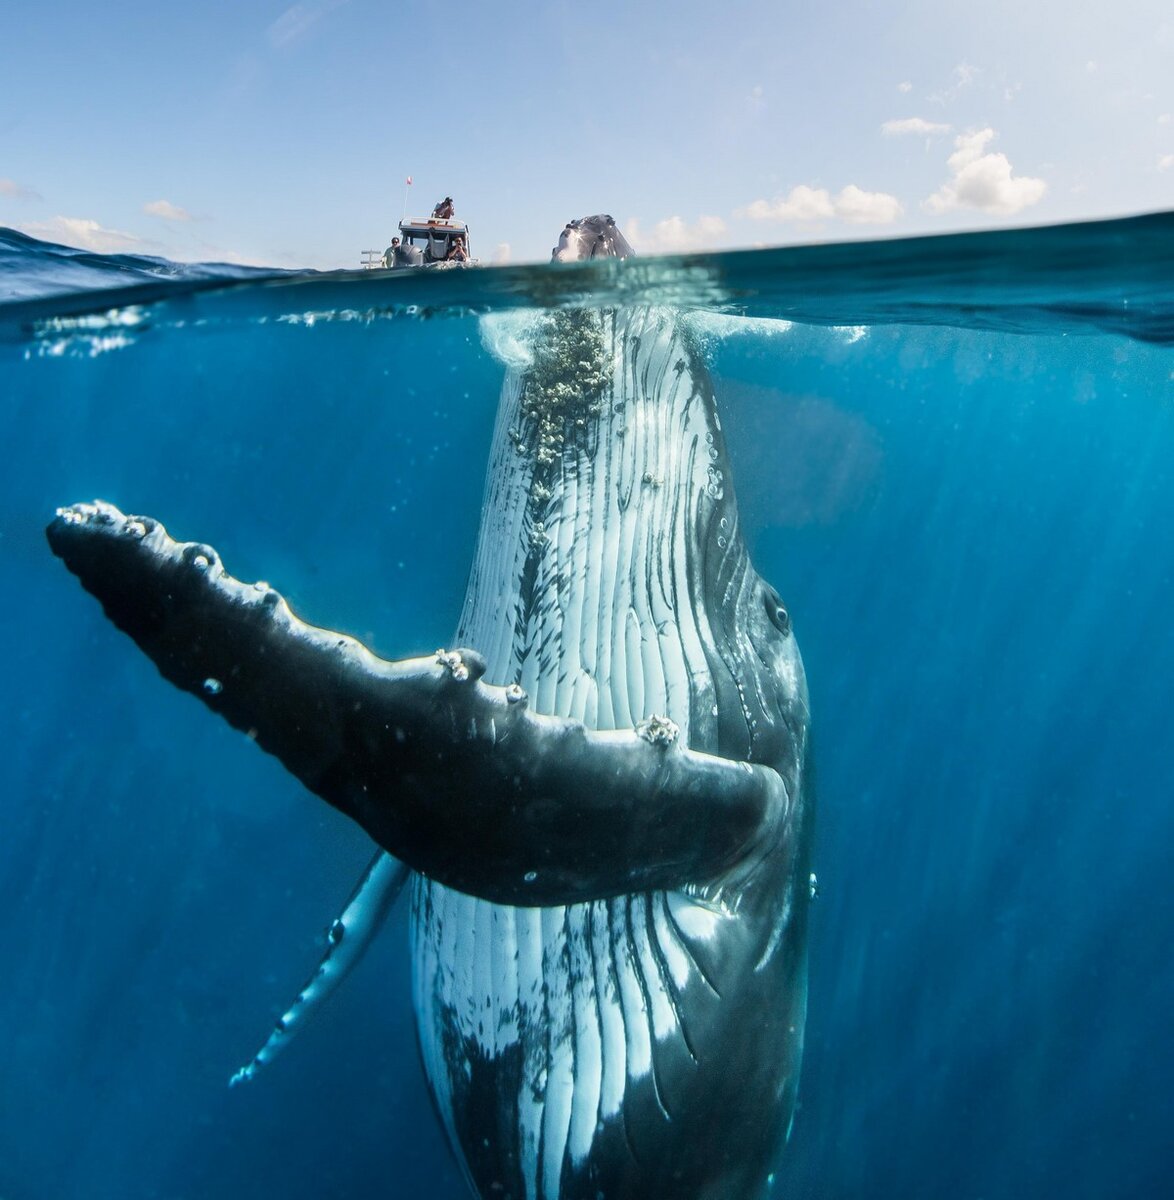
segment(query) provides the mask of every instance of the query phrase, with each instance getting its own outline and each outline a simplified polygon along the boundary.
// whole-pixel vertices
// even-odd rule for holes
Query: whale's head
[[[629,258],[634,256],[634,252],[610,215],[600,214],[581,218],[568,222],[559,236],[559,243],[552,251],[552,260],[564,262],[605,257]]]
[[[457,636],[459,644],[488,647],[489,676],[527,688],[543,711],[576,717],[597,728],[630,728],[655,714],[675,721],[690,748],[726,758],[767,764],[794,775],[804,757],[807,701],[802,664],[786,609],[777,592],[755,572],[742,533],[715,387],[688,314],[663,303],[556,309],[533,322],[530,363],[512,369],[503,386],[477,558]],[[626,257],[633,251],[612,217],[602,213],[568,221],[559,235],[555,261]]]

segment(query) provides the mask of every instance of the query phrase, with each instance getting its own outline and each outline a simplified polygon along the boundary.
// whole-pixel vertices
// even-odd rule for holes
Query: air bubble
[[[206,693],[213,696],[218,695],[222,692],[223,686],[221,682],[213,677],[208,677],[203,684],[203,688]]]
[[[527,883],[531,883],[537,880],[537,872],[532,870],[524,874],[524,881]]]

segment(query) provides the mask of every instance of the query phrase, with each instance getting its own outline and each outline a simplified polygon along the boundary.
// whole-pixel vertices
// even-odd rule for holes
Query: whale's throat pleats
[[[692,366],[687,348],[667,317],[646,311],[621,318],[591,312],[554,314],[550,332],[536,343],[534,367],[507,379],[491,459],[482,528],[457,639],[485,653],[490,677],[526,687],[536,710],[576,718],[595,728],[627,728],[653,713],[672,717],[694,748],[701,748],[689,732],[707,725],[697,710],[711,691],[705,641],[712,641],[703,607],[690,595],[699,551],[698,528],[713,518],[725,484],[708,379]]]
[[[724,648],[735,634],[710,622],[730,619],[752,574],[738,533],[724,450],[708,377],[670,313],[644,310],[619,314],[562,312],[543,318],[529,369],[506,376],[490,461],[480,536],[456,640],[485,654],[490,681],[521,684],[538,712],[574,717],[598,729],[626,728],[655,713],[673,719],[692,748],[748,757],[750,732],[726,747],[717,711],[733,681],[723,677]],[[584,1163],[595,1139],[630,1140],[624,1097],[635,1088],[669,1120],[675,1098],[663,1087],[665,1057],[692,1053],[678,1000],[686,986],[705,986],[685,935],[679,899],[659,893],[553,908],[509,908],[468,897],[421,878],[415,887],[413,924],[415,987],[424,1064],[450,1136],[481,1194],[554,1198],[564,1176]],[[640,1147],[629,1140],[620,1153],[639,1157]]]

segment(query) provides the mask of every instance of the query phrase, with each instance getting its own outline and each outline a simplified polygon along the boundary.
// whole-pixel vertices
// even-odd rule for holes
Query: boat
[[[476,260],[472,257],[467,223],[450,218],[405,218],[399,222],[399,244],[390,246],[382,253],[374,250],[363,251],[363,267],[367,269],[395,269],[411,267],[454,266],[475,265]],[[458,237],[462,239],[468,257],[463,260],[452,260],[447,257],[454,242]]]

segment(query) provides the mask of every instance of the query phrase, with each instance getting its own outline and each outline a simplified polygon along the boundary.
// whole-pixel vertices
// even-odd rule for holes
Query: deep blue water
[[[85,263],[108,293],[82,292],[55,248],[0,236],[0,272],[19,298],[0,305],[0,625],[5,635],[0,786],[0,1195],[6,1200],[465,1195],[430,1108],[414,1046],[404,907],[321,1019],[251,1086],[228,1091],[227,1076],[251,1055],[316,960],[323,934],[371,854],[366,837],[193,700],[169,687],[49,553],[41,530],[58,504],[100,496],[216,546],[235,576],[271,580],[305,619],[353,632],[388,657],[429,651],[449,640],[465,588],[502,365],[485,347],[503,345],[521,306],[672,301],[695,310],[727,428],[741,509],[759,569],[785,596],[806,661],[814,711],[820,811],[808,1039],[798,1115],[777,1195],[828,1198],[1158,1197],[1169,1186],[1174,1066],[1174,736],[1174,214],[1041,231],[577,266],[399,275],[226,278],[214,271],[129,274],[125,261]]]

